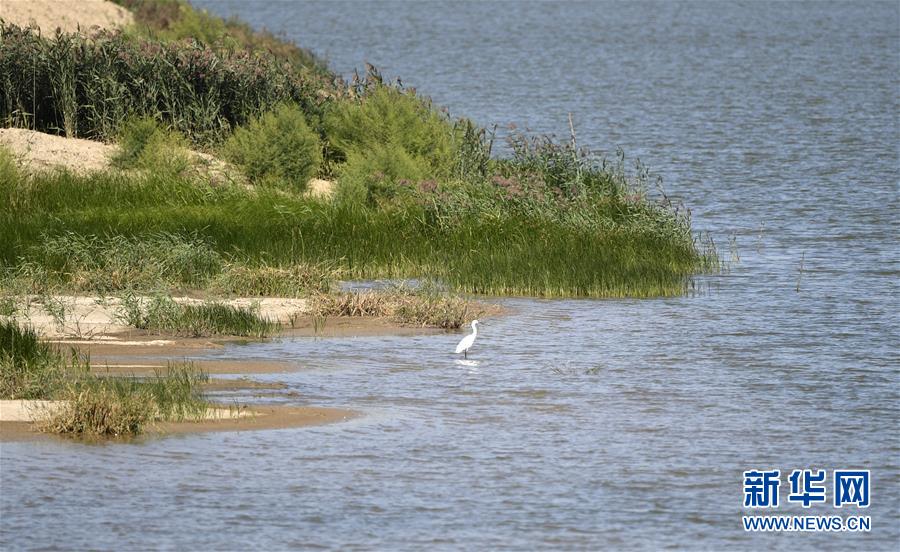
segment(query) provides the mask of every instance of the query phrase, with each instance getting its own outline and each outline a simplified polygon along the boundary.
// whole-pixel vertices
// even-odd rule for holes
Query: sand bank
[[[58,28],[65,32],[73,32],[79,29],[87,31],[94,27],[105,29],[121,28],[133,23],[133,15],[126,9],[106,0],[3,0],[0,4],[0,17],[6,21],[20,26],[37,25],[45,34],[50,35]]]
[[[76,345],[91,342],[117,343],[121,345],[144,346],[171,346],[174,341],[139,331],[123,322],[124,307],[121,299],[117,297],[55,295],[46,297],[38,296],[20,297],[16,305],[16,313],[11,317],[26,322],[42,337],[52,340],[65,340],[70,344]],[[238,298],[218,300],[216,302],[236,307],[253,308],[259,316],[284,325],[289,325],[308,311],[308,302],[304,299],[263,297],[259,298]],[[174,301],[181,304],[202,304],[208,301],[190,297],[173,297]],[[142,302],[150,299],[137,297]]]
[[[343,409],[307,406],[254,406],[238,408],[211,407],[202,419],[187,420],[178,422],[155,422],[148,427],[145,435],[158,437],[173,434],[204,432],[237,431],[298,428],[316,426],[350,420],[359,416],[357,412]],[[63,405],[62,401],[0,401],[0,441],[21,441],[25,440],[61,438],[57,435],[41,433],[36,428],[34,422],[42,419]]]

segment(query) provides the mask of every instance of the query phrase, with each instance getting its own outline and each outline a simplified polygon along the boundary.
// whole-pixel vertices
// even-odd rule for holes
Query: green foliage
[[[414,183],[426,180],[430,173],[430,164],[421,158],[415,158],[401,147],[394,144],[376,145],[364,152],[351,152],[346,162],[341,166],[339,184],[337,192],[339,201],[350,203],[364,202],[370,205],[410,198]]]
[[[281,192],[250,191],[233,188],[199,190],[189,182],[175,178],[157,179],[136,175],[112,179],[48,175],[5,189],[12,201],[5,202],[0,188],[0,259],[16,271],[25,266],[48,267],[51,279],[71,270],[57,257],[46,255],[40,244],[70,233],[79,236],[122,236],[124,250],[163,234],[201,242],[228,265],[282,267],[325,264],[347,278],[428,277],[442,280],[454,289],[482,293],[557,296],[655,296],[683,294],[693,272],[717,267],[715,252],[693,241],[688,220],[673,207],[630,193],[613,197],[591,192],[573,198],[561,197],[538,182],[513,189],[504,182],[460,185],[418,183],[406,201],[369,206],[342,202],[327,203]],[[216,270],[197,269],[198,278],[184,277],[202,288],[220,280]],[[162,246],[146,257],[166,259]]]
[[[123,299],[122,320],[139,329],[171,333],[191,337],[207,337],[217,335],[226,335],[261,338],[269,335],[278,330],[279,324],[262,318],[251,309],[216,303],[179,303],[168,297],[159,295],[143,300],[127,293]]]
[[[244,127],[237,128],[225,144],[223,150],[225,157],[242,168],[247,177],[253,182],[279,185],[283,182],[297,192],[305,190],[309,179],[316,173],[322,161],[321,146],[318,136],[307,124],[303,112],[297,107],[287,104],[281,104],[272,111],[252,120]]]
[[[161,128],[157,121],[149,116],[125,121],[119,141],[120,152],[112,159],[114,165],[123,169],[140,169],[152,172],[158,175],[176,175],[185,171],[189,166],[186,141],[179,133]]]
[[[340,171],[342,184],[355,191],[348,195],[360,198],[360,187],[372,188],[365,197],[392,195],[403,181],[446,178],[452,174],[457,164],[455,127],[445,117],[434,110],[429,102],[410,92],[379,84],[358,99],[332,103],[323,120],[330,146],[348,162]]]
[[[210,283],[209,290],[214,293],[229,295],[244,296],[294,297],[316,293],[328,293],[340,273],[324,264],[311,264],[289,265],[284,267],[263,265],[258,267],[251,267],[234,264],[229,266]]]
[[[41,37],[36,30],[3,23],[0,27],[0,122],[5,125],[108,141],[117,138],[126,119],[150,117],[183,134],[191,143],[208,146],[222,142],[234,127],[243,124],[279,103],[293,102],[310,115],[317,117],[328,94],[319,94],[332,86],[325,77],[307,72],[300,73],[266,53],[252,53],[220,46],[208,46],[194,40],[167,42],[105,31],[91,37],[75,34],[57,34],[50,38]]]
[[[164,287],[179,287],[194,288],[201,287],[211,276],[220,272],[223,266],[223,258],[201,239],[194,236],[183,236],[167,233],[156,233],[144,236],[140,239],[120,235],[100,236],[84,236],[69,232],[54,236],[45,236],[33,248],[29,257],[33,263],[63,277],[56,284],[77,291],[94,291],[104,293],[128,289],[156,289]]]
[[[23,327],[12,321],[0,320],[0,399],[31,399],[44,398],[50,394],[58,387],[61,376],[61,356],[50,344],[39,340],[36,334],[31,328]]]
[[[331,76],[325,63],[308,50],[299,47],[290,41],[280,38],[265,30],[255,31],[247,23],[234,19],[225,20],[210,14],[204,10],[197,10],[183,0],[113,0],[117,3],[131,10],[135,17],[137,31],[170,40],[195,39],[209,45],[222,43],[230,49],[275,55],[277,59],[287,61],[295,70],[302,71],[310,70],[326,76]]]

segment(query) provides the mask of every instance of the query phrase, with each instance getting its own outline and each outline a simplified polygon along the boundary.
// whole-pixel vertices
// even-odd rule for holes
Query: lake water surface
[[[667,191],[692,208],[696,230],[710,231],[734,266],[725,274],[698,279],[697,293],[676,299],[579,301],[504,300],[512,314],[484,323],[467,365],[450,354],[460,334],[391,337],[292,339],[228,348],[214,356],[290,360],[298,371],[259,378],[285,382],[309,404],[355,408],[366,415],[349,423],[306,429],[180,436],[130,445],[90,446],[57,441],[2,444],[2,548],[145,548],[522,549],[896,549],[900,541],[900,355],[898,351],[898,116],[900,81],[900,3],[599,3],[230,2],[206,0],[196,4],[278,31],[327,56],[335,70],[347,75],[367,61],[477,122],[566,135],[571,111],[580,142],[612,152],[618,145],[663,175]],[[872,469],[872,505],[864,512],[874,523],[870,533],[750,535],[741,530],[743,470],[774,468]],[[782,507],[777,512],[831,515],[838,512],[829,505]]]

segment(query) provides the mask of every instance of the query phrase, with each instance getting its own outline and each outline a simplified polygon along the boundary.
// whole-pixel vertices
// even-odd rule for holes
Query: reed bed
[[[246,23],[236,19],[224,19],[211,15],[204,10],[195,9],[186,0],[112,0],[133,12],[136,24],[134,31],[148,37],[156,37],[170,41],[188,38],[196,39],[210,45],[220,44],[227,48],[271,55],[298,71],[312,71],[327,77],[331,75],[326,63],[312,52],[283,39],[266,30],[255,31]]]
[[[319,92],[330,87],[330,80],[313,71],[300,71],[268,54],[208,45],[193,39],[169,42],[134,36],[119,32],[99,32],[91,36],[59,33],[50,37],[42,36],[38,30],[2,23],[0,27],[0,120],[2,124],[77,137],[114,141],[125,122],[131,117],[150,116],[180,132],[195,144],[208,146],[222,142],[234,127],[244,124],[279,103],[290,101],[302,107],[306,114],[320,113],[324,96]]]

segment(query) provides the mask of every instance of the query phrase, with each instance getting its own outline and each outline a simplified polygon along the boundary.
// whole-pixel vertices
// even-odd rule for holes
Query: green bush
[[[120,152],[111,160],[116,167],[124,169],[130,168],[147,170],[159,175],[178,175],[189,167],[189,159],[187,151],[187,142],[179,133],[162,128],[156,120],[150,117],[142,117],[127,121],[123,127],[119,141]]]
[[[377,85],[359,99],[332,103],[324,118],[324,126],[330,145],[347,163],[338,169],[342,179],[352,189],[375,188],[374,195],[392,195],[401,181],[418,181],[426,179],[443,179],[452,175],[458,164],[456,130],[447,118],[435,111],[429,102],[409,92],[383,85]]]
[[[366,152],[352,152],[340,169],[339,174],[338,199],[342,201],[354,203],[363,202],[373,206],[384,200],[393,200],[410,197],[413,188],[417,183],[429,179],[430,169],[427,161],[412,156],[401,147],[389,144],[374,146]]]
[[[322,162],[321,144],[317,135],[307,124],[303,113],[297,106],[282,103],[274,109],[253,120],[247,126],[237,128],[222,148],[225,157],[240,167],[251,181],[262,184],[286,184],[297,191],[305,190],[308,180],[315,174]]]

